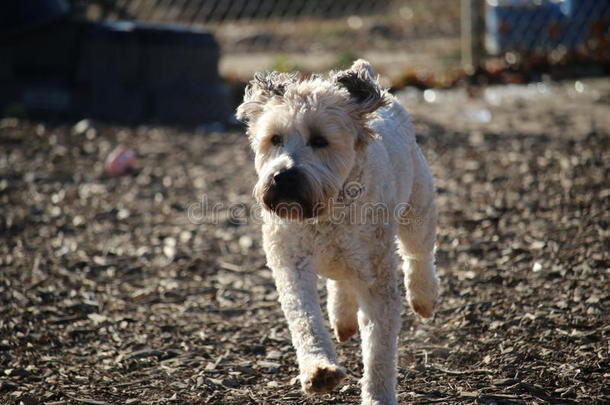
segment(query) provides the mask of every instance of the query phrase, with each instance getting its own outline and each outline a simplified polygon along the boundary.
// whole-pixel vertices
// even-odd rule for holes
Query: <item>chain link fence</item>
[[[208,26],[214,33],[225,52],[264,51],[299,52],[323,50],[368,49],[401,49],[410,39],[450,37],[459,38],[460,23],[459,0],[381,0],[377,1],[357,0],[173,0],[72,0],[74,7],[90,19],[125,19],[158,22],[174,22]]]
[[[459,66],[460,59],[467,72],[485,63],[487,57],[500,55],[509,65],[525,59],[537,59],[552,64],[588,61],[607,64],[610,57],[610,0],[291,0],[72,0],[73,9],[90,20],[105,19],[181,23],[192,25],[204,25],[212,30],[220,45],[224,55],[259,53],[356,53],[361,55],[371,51],[392,54],[392,64],[399,52],[414,54],[428,53],[442,55],[435,59],[424,59],[420,66],[430,63]],[[284,63],[287,70],[294,64]]]
[[[252,1],[242,0],[178,0],[174,1],[160,0],[115,0],[98,2],[101,6],[111,13],[147,20],[166,21],[181,21],[191,23],[204,23],[253,19],[262,20],[275,18],[279,19],[309,17],[324,18],[340,17],[351,14],[366,14],[386,9],[390,3],[390,0],[371,1],[325,0],[257,0]]]

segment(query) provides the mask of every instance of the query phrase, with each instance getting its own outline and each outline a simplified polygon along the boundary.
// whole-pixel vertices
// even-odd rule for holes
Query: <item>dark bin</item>
[[[70,21],[60,21],[19,34],[14,35],[4,41],[0,41],[0,51],[4,54],[9,53],[9,59],[10,69],[15,77],[32,80],[40,80],[48,78],[69,81],[73,80],[79,58],[80,39],[87,23],[82,23]]]
[[[76,80],[89,92],[91,100],[90,115],[94,118],[132,122],[147,121],[169,123],[196,124],[214,121],[226,121],[230,115],[229,95],[222,85],[218,74],[219,48],[213,36],[208,31],[175,24],[160,24],[125,22],[120,21],[97,24],[88,31],[82,44],[81,61]]]
[[[4,0],[0,2],[0,36],[4,36],[17,33],[23,32],[30,29],[59,19],[68,15],[69,11],[69,6],[66,0]]]
[[[80,104],[77,94],[73,88],[63,81],[50,79],[21,82],[21,104],[28,114],[32,114],[38,117],[54,119],[61,118],[73,118],[78,116],[77,109]]]
[[[225,122],[229,119],[230,111],[230,106],[229,102],[230,98],[228,88],[223,85],[217,83],[197,84],[190,84],[184,83],[180,85],[174,85],[158,88],[153,91],[152,98],[153,113],[154,119],[162,123],[180,122],[180,123],[196,125],[196,124],[214,122]]]
[[[96,119],[125,122],[126,123],[135,124],[149,119],[149,110],[147,107],[147,99],[145,90],[142,86],[135,84],[125,84],[100,80],[92,84],[88,95],[89,107],[85,115]]]
[[[97,81],[131,84],[141,83],[143,81],[140,63],[140,47],[134,30],[135,24],[130,22],[106,22],[97,24],[91,24],[85,32],[81,45],[81,56],[76,77],[77,81],[91,85]]]
[[[150,86],[157,87],[180,82],[196,83],[215,82],[219,80],[218,65],[220,54],[219,46],[211,33],[202,29],[193,28],[180,24],[138,24],[136,32],[141,49],[141,60],[143,67],[144,78]]]
[[[226,122],[230,117],[231,111],[229,94],[223,86],[218,73],[219,47],[213,36],[207,31],[174,24],[150,24],[120,21],[96,23],[71,21],[64,19],[0,39],[0,113],[13,105],[37,116],[74,117],[88,116],[99,119],[132,123],[157,122],[195,125],[215,121]]]

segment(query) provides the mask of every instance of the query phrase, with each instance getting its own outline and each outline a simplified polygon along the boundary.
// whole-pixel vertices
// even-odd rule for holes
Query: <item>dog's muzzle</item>
[[[263,202],[266,207],[277,215],[283,218],[294,219],[302,219],[311,218],[316,215],[314,204],[308,197],[308,185],[304,174],[298,168],[289,168],[280,170],[272,174],[269,179],[266,189],[263,195]]]

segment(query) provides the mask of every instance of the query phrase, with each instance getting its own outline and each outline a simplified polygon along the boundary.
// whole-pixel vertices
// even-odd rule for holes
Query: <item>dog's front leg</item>
[[[287,320],[291,334],[293,344],[296,350],[300,371],[300,378],[303,389],[306,393],[323,392],[328,392],[339,384],[346,374],[337,362],[330,336],[324,325],[316,287],[317,275],[310,255],[306,254],[301,255],[275,251],[271,245],[267,252],[269,264],[272,269],[281,306]]]
[[[358,319],[362,342],[364,373],[361,381],[362,387],[362,405],[393,405],[397,403],[395,389],[396,381],[397,339],[400,327],[400,305],[401,299],[397,281],[395,260],[388,260],[380,270],[378,279],[371,285],[361,284],[358,293],[359,308]]]

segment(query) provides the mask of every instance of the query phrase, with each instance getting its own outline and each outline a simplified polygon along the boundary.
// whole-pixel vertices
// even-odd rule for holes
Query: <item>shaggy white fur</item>
[[[287,320],[297,355],[303,389],[307,392],[325,392],[334,388],[346,375],[338,363],[329,334],[324,326],[316,285],[318,275],[327,278],[329,319],[337,340],[344,342],[359,331],[361,336],[364,370],[362,382],[362,404],[395,404],[397,338],[400,327],[400,297],[397,271],[402,260],[408,301],[414,311],[425,317],[433,316],[438,297],[438,282],[434,265],[434,249],[436,230],[435,193],[432,176],[417,144],[409,115],[393,96],[381,89],[369,63],[359,59],[349,70],[330,73],[328,77],[298,78],[292,75],[279,74],[257,75],[252,82],[238,111],[238,117],[248,122],[248,131],[255,154],[255,166],[259,176],[255,191],[256,198],[264,206],[263,245],[275,279],[281,305]]]

